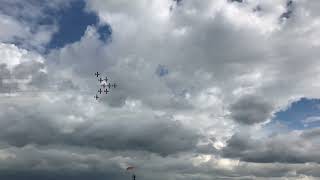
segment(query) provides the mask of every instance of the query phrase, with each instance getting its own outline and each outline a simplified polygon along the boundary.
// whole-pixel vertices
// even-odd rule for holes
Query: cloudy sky
[[[320,179],[320,15],[320,1],[313,0],[115,0],[0,0],[0,179],[11,180],[92,180],[121,180],[130,179],[130,173],[126,172],[126,167],[134,166],[138,180],[300,180]],[[119,85],[107,95],[95,100],[99,83],[94,75],[97,71]]]

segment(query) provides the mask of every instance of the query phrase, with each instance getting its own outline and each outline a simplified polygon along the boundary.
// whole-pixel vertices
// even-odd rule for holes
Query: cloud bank
[[[124,169],[130,165],[138,167],[136,172],[138,179],[197,179],[201,180],[220,179],[318,179],[320,175],[319,132],[318,128],[286,131],[280,128],[275,133],[266,128],[266,123],[273,121],[274,113],[287,108],[292,102],[302,98],[319,98],[319,36],[320,29],[318,8],[320,1],[295,1],[277,0],[273,1],[181,0],[138,0],[134,1],[118,0],[97,0],[85,1],[85,10],[96,14],[99,18],[99,25],[109,25],[112,30],[108,42],[101,40],[98,26],[89,25],[80,40],[55,49],[45,49],[59,28],[57,23],[42,25],[40,16],[48,16],[47,9],[62,9],[69,6],[71,1],[54,0],[44,5],[31,0],[24,3],[17,1],[5,1],[0,10],[0,99],[0,127],[0,179],[109,179],[116,180],[131,177]],[[97,71],[106,74],[119,85],[115,91],[97,102],[92,98],[96,94],[97,82],[93,74]]]

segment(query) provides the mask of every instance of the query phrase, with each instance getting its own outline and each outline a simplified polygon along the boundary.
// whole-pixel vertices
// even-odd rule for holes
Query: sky
[[[103,179],[118,180],[131,179],[131,173],[125,170],[132,165],[138,180],[311,180],[320,179],[320,50],[320,1],[301,0],[136,0],[0,0],[0,179],[13,180],[74,180]],[[97,100],[93,99],[99,86],[95,72],[100,72],[102,78],[106,76],[118,86]]]

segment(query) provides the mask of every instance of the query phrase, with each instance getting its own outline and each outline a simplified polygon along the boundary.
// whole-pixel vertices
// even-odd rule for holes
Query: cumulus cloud
[[[68,6],[68,2],[57,0],[48,2],[45,8],[36,3],[5,0],[0,9],[0,71],[0,89],[1,97],[0,124],[3,129],[0,133],[0,168],[4,173],[0,173],[0,178],[7,179],[48,179],[54,177],[61,179],[122,179],[130,177],[123,171],[127,165],[138,166],[137,176],[141,179],[280,179],[310,179],[319,177],[319,133],[317,129],[270,134],[264,127],[264,122],[271,120],[274,112],[288,107],[293,100],[302,97],[319,98],[319,39],[319,23],[318,2],[277,0],[273,2],[212,0],[195,1],[147,0],[128,1],[98,0],[86,1],[86,9],[97,14],[100,19],[99,24],[109,24],[113,31],[108,43],[100,42],[97,27],[88,26],[81,40],[43,54],[34,51],[29,45],[44,48],[58,27],[40,27],[38,17],[46,14],[46,8],[61,8]],[[92,98],[97,92],[96,70],[118,84],[117,89],[97,102]],[[28,8],[17,11],[10,10],[11,4]],[[21,47],[20,42],[27,45]],[[31,42],[25,41],[31,37]]]

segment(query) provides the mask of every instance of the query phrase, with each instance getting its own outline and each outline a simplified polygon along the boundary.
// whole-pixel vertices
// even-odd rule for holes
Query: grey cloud
[[[14,92],[19,88],[18,83],[14,82],[10,82],[10,80],[0,80],[0,93],[4,93],[8,94],[9,92],[9,94]]]
[[[32,85],[42,90],[46,88],[43,82],[47,81],[51,84],[59,83],[67,89],[81,88],[71,94],[64,92],[58,95],[48,96],[50,100],[41,97],[27,98],[22,96],[4,101],[8,107],[1,105],[0,118],[0,126],[4,128],[0,133],[0,143],[8,143],[14,150],[0,149],[0,163],[3,171],[0,175],[2,179],[21,179],[23,174],[31,179],[82,179],[121,179],[126,178],[115,160],[123,158],[143,168],[137,179],[172,180],[197,179],[201,180],[224,179],[300,179],[305,176],[317,178],[319,174],[318,132],[305,131],[301,135],[291,134],[257,138],[252,135],[234,135],[222,151],[223,159],[213,157],[207,162],[199,162],[193,159],[197,154],[208,155],[216,153],[212,143],[196,145],[201,137],[198,133],[199,124],[212,127],[207,133],[218,132],[224,137],[229,135],[229,127],[219,125],[227,121],[221,120],[200,121],[207,118],[207,114],[216,110],[211,108],[207,110],[193,105],[195,97],[205,90],[214,87],[221,90],[224,102],[228,105],[239,95],[231,95],[235,90],[248,88],[254,94],[263,94],[263,97],[243,96],[230,106],[231,116],[238,124],[230,123],[230,128],[237,129],[239,124],[256,124],[264,121],[270,117],[275,104],[287,105],[289,98],[298,94],[308,96],[319,97],[319,93],[313,85],[317,85],[318,63],[318,32],[317,19],[319,3],[311,1],[296,2],[295,8],[295,19],[289,23],[279,24],[278,19],[283,12],[284,1],[267,1],[261,2],[262,11],[258,14],[250,14],[256,5],[253,1],[242,3],[227,3],[227,1],[185,1],[167,16],[163,8],[169,8],[167,1],[125,1],[94,0],[88,1],[88,8],[98,13],[102,21],[113,26],[112,42],[107,45],[100,43],[94,28],[90,27],[81,41],[49,53],[45,64],[48,69],[48,74],[31,72],[30,69],[38,69],[42,65],[24,66],[18,75],[33,75]],[[95,82],[91,78],[96,71],[106,72],[120,87],[99,103],[93,104],[90,93],[95,93]],[[173,122],[170,118],[156,118],[151,114],[155,112],[184,116],[192,127]],[[142,109],[126,110],[128,100],[136,100],[149,108]],[[171,72],[160,78],[154,73],[159,64],[164,64]],[[237,83],[235,79],[240,76],[249,74],[249,78]],[[203,103],[213,103],[210,97],[204,94]],[[79,93],[89,86],[89,96]],[[42,14],[41,10],[35,10],[31,16]],[[28,152],[22,152],[30,146],[36,146]],[[39,152],[38,149],[49,149],[48,153]],[[100,155],[111,150],[108,157]],[[25,106],[21,102],[23,98],[27,99]],[[258,75],[252,77],[253,69]],[[22,33],[23,37],[28,37],[28,33]],[[73,153],[59,154],[66,151]],[[14,25],[19,22],[13,19]],[[15,169],[26,169],[19,172]],[[5,67],[3,73],[8,74]],[[191,97],[186,99],[185,93]]]
[[[244,69],[249,63],[252,67],[258,64],[257,59],[261,59],[261,55],[269,52],[269,43],[255,31],[251,29],[238,29],[226,18],[224,12],[214,12],[210,17],[206,15],[202,16],[202,12],[210,12],[210,8],[206,4],[211,2],[207,1],[205,3],[186,1],[179,12],[172,14],[168,20],[169,26],[159,26],[152,18],[155,16],[149,15],[142,26],[139,12],[142,12],[146,4],[142,2],[137,4],[114,2],[93,1],[88,3],[90,7],[95,7],[97,12],[106,12],[110,13],[110,18],[115,17],[114,23],[110,23],[114,26],[113,42],[105,49],[109,52],[102,64],[99,57],[95,63],[87,64],[87,63],[75,65],[84,70],[80,72],[88,72],[92,66],[106,67],[112,76],[117,77],[119,81],[123,84],[123,99],[129,98],[138,99],[150,106],[154,108],[160,108],[191,109],[195,107],[182,96],[177,96],[175,92],[182,92],[185,90],[192,96],[196,96],[202,90],[214,86],[219,86],[224,84],[228,87],[223,87],[228,91],[235,86],[229,84],[235,84],[233,77],[246,72]],[[170,69],[170,73],[162,78],[154,78],[154,69],[160,64],[164,64]],[[177,37],[173,35],[174,31],[185,30],[185,34]],[[89,51],[86,54],[92,53],[91,46],[87,48],[83,48],[79,54]],[[198,72],[208,73],[208,77],[202,77],[197,75]],[[189,9],[197,9],[196,13],[191,15],[187,13]],[[121,21],[116,20],[117,14],[120,14]],[[84,41],[79,43],[76,47],[82,46]],[[142,32],[145,36],[136,36]],[[241,45],[245,40],[246,46]],[[122,33],[125,28],[128,32]],[[60,59],[68,61],[70,61],[66,58]],[[254,45],[259,41],[259,46]],[[172,101],[175,97],[178,101]],[[62,51],[63,55],[68,52]],[[68,58],[71,60],[75,58]]]
[[[92,155],[79,152],[73,152],[70,150],[65,150],[50,148],[52,149],[42,149],[32,146],[28,146],[20,149],[11,147],[1,149],[1,152],[9,154],[9,157],[1,160],[0,165],[0,178],[14,180],[18,180],[27,178],[37,180],[43,179],[47,180],[70,179],[104,179],[109,178],[117,180],[123,179],[128,177],[124,169],[120,167],[119,162],[111,156],[105,153],[93,154]],[[15,157],[10,157],[11,155]]]
[[[7,65],[3,63],[4,64],[0,64],[0,75],[1,79],[9,79],[11,75],[10,71],[7,67]]]
[[[305,135],[299,135],[292,133],[275,135],[257,139],[258,138],[251,137],[254,135],[246,135],[237,133],[230,138],[227,142],[227,146],[222,150],[222,154],[226,157],[234,158],[238,158],[243,161],[251,162],[264,163],[273,163],[277,162],[282,163],[304,163],[311,162],[320,163],[320,154],[317,150],[319,146],[316,141],[311,140],[307,139]]]
[[[306,139],[315,139],[320,138],[320,128],[312,128],[314,129],[306,130],[301,134],[301,138],[302,137]]]
[[[8,69],[5,64],[1,66],[0,71],[0,91],[3,93],[27,92],[29,92],[29,88],[30,89],[38,88],[37,89],[41,88],[42,90],[47,89],[48,85],[49,85],[47,73],[40,71],[44,68],[44,64],[32,61],[27,61],[29,62],[24,62],[13,67],[12,71]],[[21,87],[21,86],[25,86],[23,91]]]
[[[69,90],[73,90],[77,89],[79,92],[79,87],[72,81],[73,77],[59,77],[59,73],[54,73],[51,71],[49,72],[47,63],[41,55],[35,52],[27,51],[16,46],[11,44],[6,43],[2,43],[0,51],[2,56],[1,60],[2,62],[0,65],[0,91],[3,93],[9,93],[30,94],[30,93],[36,95],[40,93],[49,92],[54,92],[59,93]]]
[[[14,67],[12,71],[13,78],[20,79],[28,79],[28,76],[32,76],[33,73],[37,73],[42,69],[44,69],[45,65],[43,63],[34,61],[25,61],[27,62],[23,62]]]
[[[29,179],[36,180],[71,180],[86,180],[90,179],[101,180],[109,179],[116,180],[129,179],[130,175],[125,176],[123,172],[119,171],[117,172],[113,172],[109,169],[106,171],[100,171],[94,170],[86,172],[73,171],[62,172],[64,171],[54,171],[56,172],[48,171],[41,171],[31,170],[27,171],[19,170],[7,170],[4,172],[0,174],[0,179],[15,180]]]
[[[247,96],[242,97],[230,106],[231,116],[235,121],[241,123],[251,125],[249,124],[253,124],[263,122],[270,118],[272,114],[273,108],[272,104],[267,101],[262,97],[250,95],[245,95]]]
[[[168,121],[164,119],[158,119],[154,121],[149,119],[148,122],[140,123],[138,119],[129,126],[127,121],[124,120],[125,123],[114,123],[110,126],[97,124],[90,127],[86,126],[79,128],[76,132],[72,134],[70,140],[71,144],[88,146],[92,146],[104,149],[119,150],[138,150],[154,152],[165,156],[169,154],[192,150],[194,149],[199,138],[197,134],[190,129],[185,128],[181,124]]]
[[[48,74],[42,71],[45,67],[45,64],[40,62],[34,61],[25,61],[27,62],[23,62],[14,67],[12,71],[12,76],[14,79],[23,80],[31,78],[31,81],[27,84],[34,88],[43,88],[45,89],[50,84],[49,81]]]
[[[133,117],[109,119],[107,115],[103,120],[85,119],[88,121],[77,125],[69,132],[55,122],[58,118],[61,122],[68,115],[52,115],[51,109],[19,107],[11,107],[6,109],[2,109],[0,116],[0,123],[4,130],[0,132],[0,138],[2,141],[18,147],[22,147],[29,144],[49,145],[54,144],[59,144],[72,145],[82,147],[89,147],[103,149],[124,151],[129,150],[146,151],[160,154],[164,156],[171,154],[187,151],[191,151],[195,150],[200,137],[201,137],[197,130],[187,127],[177,122],[164,118],[157,118],[150,116]]]
[[[17,84],[15,83],[10,82],[11,77],[11,73],[9,69],[8,69],[6,64],[0,64],[0,93],[8,93],[12,90],[16,88],[17,88]]]
[[[206,83],[193,79],[189,79],[182,74],[174,74],[169,77],[170,73],[163,77],[159,77],[154,73],[159,64],[154,63],[146,59],[142,59],[134,55],[124,55],[124,59],[114,56],[110,49],[112,49],[112,43],[108,46],[103,45],[98,39],[95,29],[96,28],[90,27],[81,41],[63,48],[61,51],[54,51],[47,57],[51,60],[49,67],[51,71],[56,71],[63,70],[65,66],[71,66],[73,75],[81,78],[74,79],[74,82],[84,86],[88,86],[91,91],[96,93],[97,81],[93,74],[94,72],[98,71],[109,77],[111,82],[117,83],[118,87],[107,97],[103,97],[101,101],[113,107],[122,107],[127,99],[136,99],[141,100],[145,104],[156,109],[169,109],[173,108],[182,109],[189,109],[193,107],[185,98],[182,94],[184,89],[189,89],[189,91],[195,82],[201,82],[201,86]],[[74,63],[75,53],[78,63]],[[94,58],[94,64],[90,59]],[[56,61],[58,63],[51,63]]]
[[[49,79],[47,73],[43,72],[39,71],[41,72],[37,72],[33,74],[31,82],[28,84],[31,85],[33,87],[46,89],[50,84]],[[71,86],[72,88],[72,83]]]
[[[144,180],[150,179],[159,180],[165,179],[186,180],[197,179],[201,180],[222,179],[256,179],[260,180],[271,179],[280,180],[284,178],[289,179],[298,179],[304,176],[308,176],[316,178],[319,177],[320,164],[295,164],[257,163],[241,162],[231,168],[224,168],[219,165],[214,158],[199,165],[194,165],[192,158],[195,154],[187,154],[179,156],[169,156],[163,157],[153,154],[138,153],[130,151],[121,153],[119,152],[112,152],[104,150],[98,150],[74,147],[62,146],[58,146],[42,147],[29,145],[22,148],[10,147],[1,147],[2,160],[0,162],[0,177],[5,177],[11,179],[19,179],[29,177],[36,180],[41,179],[52,179],[57,178],[61,180],[73,178],[104,179],[112,178],[117,179],[129,178],[131,175],[125,172],[126,165],[133,165],[137,168],[136,173],[138,178]]]

